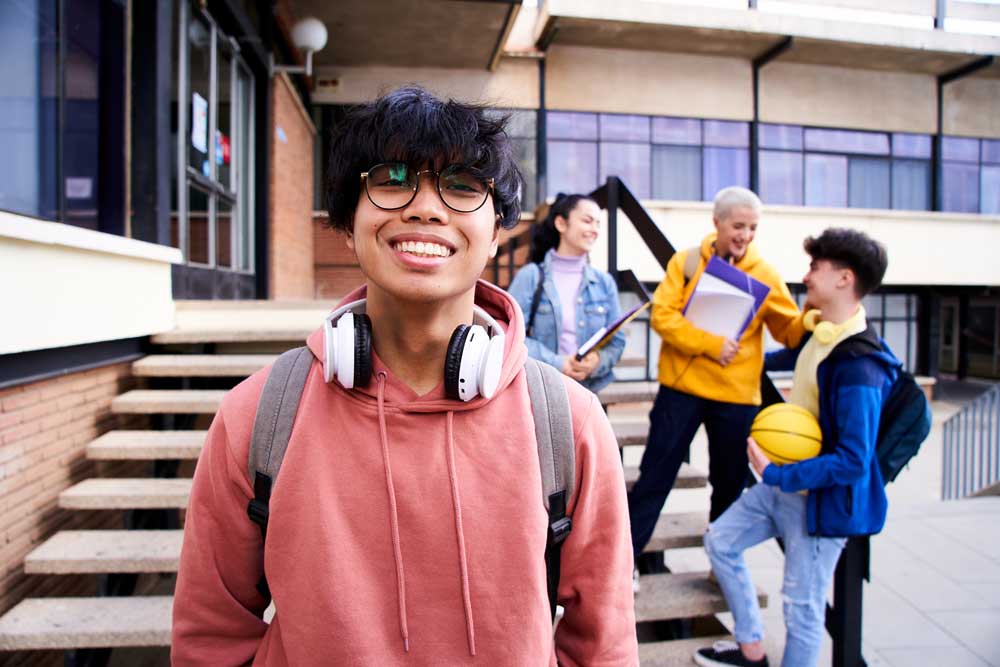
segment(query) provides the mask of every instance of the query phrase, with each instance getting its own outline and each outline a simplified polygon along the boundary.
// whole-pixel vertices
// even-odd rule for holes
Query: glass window
[[[895,159],[892,163],[892,208],[899,210],[931,210],[931,167],[929,162],[921,160],[903,159]]]
[[[598,186],[597,163],[597,144],[593,142],[569,141],[548,141],[547,146],[548,168],[547,178],[549,195],[554,196],[558,193],[589,193]]]
[[[749,146],[749,124],[745,122],[707,120],[703,122],[704,138],[705,145],[745,148]]]
[[[803,130],[802,126],[790,125],[760,124],[758,127],[758,140],[761,148],[772,148],[798,150],[803,149]]]
[[[883,310],[883,294],[879,293],[875,294],[870,294],[864,297],[862,301],[862,304],[865,309],[867,318],[881,318]]]
[[[510,139],[523,179],[521,197],[522,207],[525,211],[531,209],[538,203],[537,196],[537,143],[535,139],[514,138]]]
[[[810,206],[844,207],[847,203],[847,156],[808,154],[805,157],[805,205]]]
[[[749,187],[749,151],[745,149],[705,147],[704,152],[703,167],[703,199],[707,201],[714,199],[716,193],[723,188],[734,185]]]
[[[1000,164],[1000,140],[993,140],[983,139],[981,142],[981,162],[989,164]]]
[[[654,146],[652,150],[653,174],[652,196],[656,199],[691,201],[700,201],[702,197],[702,152],[699,146]]]
[[[909,327],[909,322],[905,321],[885,321],[883,328],[882,337],[894,353],[906,367],[911,367],[911,360],[907,358],[908,354],[907,336]]]
[[[968,162],[978,163],[980,148],[978,139],[970,138],[951,137],[947,136],[942,138],[942,160]]]
[[[632,191],[637,198],[646,199],[650,198],[650,145],[645,143],[600,142],[600,172],[598,184],[604,183],[609,176],[618,176]]]
[[[872,158],[859,158],[851,157],[848,164],[848,189],[849,195],[848,206],[858,208],[888,209],[890,205],[890,167],[888,159]]]
[[[216,216],[216,265],[220,267],[232,267],[233,229],[233,206],[226,198],[220,197],[217,202]]]
[[[881,133],[863,132],[844,130],[808,128],[805,131],[805,148],[809,150],[826,151],[841,153],[853,153],[887,155],[889,151],[888,135]]]
[[[696,119],[655,117],[652,120],[652,135],[654,143],[661,144],[700,145],[702,141],[701,126],[701,121]]]
[[[217,128],[215,133],[214,154],[217,181],[226,189],[233,190],[234,186],[231,177],[232,129],[232,106],[231,102],[232,88],[233,57],[224,40],[220,39],[217,59],[218,63],[217,72],[217,101],[216,124]]]
[[[537,135],[537,112],[533,110],[505,110],[499,113],[508,117],[507,130],[509,136],[519,138],[534,139]]]
[[[207,265],[211,256],[210,245],[210,209],[208,193],[196,187],[190,187],[188,197],[188,261],[192,263]]]
[[[549,111],[546,116],[547,122],[546,130],[548,139],[589,139],[596,140],[598,136],[598,130],[597,115],[592,113],[560,112]]]
[[[207,178],[211,176],[209,157],[210,116],[209,112],[210,100],[212,41],[211,25],[196,11],[191,11],[186,33],[188,46],[188,130],[188,165]]]
[[[978,165],[958,162],[943,162],[942,167],[941,182],[942,210],[950,212],[979,213],[979,170]]]
[[[769,204],[780,204],[801,205],[803,201],[803,162],[801,153],[792,152],[761,150],[759,154],[760,170],[760,196],[763,202]]]
[[[1000,166],[989,166],[985,165],[981,167],[981,203],[980,212],[984,214],[1000,214]]]
[[[931,157],[932,139],[929,135],[925,135],[902,133],[894,133],[892,136],[892,151],[893,155],[901,157],[924,158],[928,159]]]
[[[908,307],[910,304],[911,296],[906,294],[885,294],[885,315],[888,317],[905,317],[909,316]]]
[[[648,142],[650,137],[650,118],[646,116],[611,114],[600,114],[600,140]]]
[[[237,208],[238,231],[236,244],[239,250],[237,269],[244,271],[253,271],[254,231],[254,158],[253,136],[254,118],[254,95],[251,75],[244,65],[240,64],[237,70],[237,138],[233,145],[234,161],[237,166],[237,192],[239,204]]]

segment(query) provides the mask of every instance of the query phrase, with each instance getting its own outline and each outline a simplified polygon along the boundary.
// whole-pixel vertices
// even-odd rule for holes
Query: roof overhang
[[[327,26],[329,38],[326,48],[314,54],[314,66],[381,66],[480,69],[494,70],[501,56],[503,46],[520,9],[522,0],[380,0],[376,2],[313,0],[292,0],[296,17],[314,16]]]
[[[954,33],[945,31],[767,13],[754,9],[722,9],[637,0],[598,1],[594,0],[547,0],[536,27],[536,46],[545,51],[552,44],[669,52],[753,59],[767,52],[789,37],[793,38],[791,46],[780,55],[779,61],[875,70],[911,72],[938,75],[952,71],[990,54],[1000,53],[1000,37]],[[990,67],[976,76],[997,76],[1000,68]]]

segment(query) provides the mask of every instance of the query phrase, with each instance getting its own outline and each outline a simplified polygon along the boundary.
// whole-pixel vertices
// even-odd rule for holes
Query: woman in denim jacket
[[[607,345],[577,361],[575,351],[601,328],[615,321],[620,315],[618,291],[614,280],[609,274],[589,266],[588,255],[600,232],[600,210],[595,201],[584,195],[564,195],[560,194],[550,208],[543,223],[533,229],[530,263],[519,270],[508,290],[518,302],[526,318],[527,335],[526,342],[530,356],[554,366],[596,393],[614,379],[612,369],[620,358],[625,345],[624,335],[620,330]],[[532,317],[532,306],[537,297],[537,304]]]

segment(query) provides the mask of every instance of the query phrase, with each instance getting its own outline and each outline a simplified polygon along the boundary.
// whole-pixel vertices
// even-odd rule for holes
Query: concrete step
[[[265,354],[251,354],[173,355],[163,354],[147,356],[133,363],[132,370],[134,375],[144,377],[246,377],[273,362],[278,356]]]
[[[93,478],[82,481],[59,494],[59,506],[64,509],[111,510],[138,509],[181,509],[187,506],[192,480],[188,478],[174,479],[148,478]]]
[[[689,667],[694,664],[692,656],[698,649],[712,646],[718,640],[732,640],[732,636],[710,636],[679,640],[639,643],[639,651],[640,667]]]
[[[183,536],[183,530],[70,530],[59,532],[27,555],[24,561],[25,574],[79,574],[114,573],[177,572]]]
[[[728,610],[728,606],[722,593],[718,586],[709,582],[707,572],[642,575],[640,579],[641,590],[635,597],[635,613],[637,622],[703,617]],[[765,607],[767,603],[767,595],[758,590],[758,597],[761,607]]]
[[[611,423],[614,431],[617,437],[619,447],[645,445],[648,439],[649,425],[649,421],[617,420],[612,420]]]
[[[154,431],[120,430],[109,432],[88,444],[86,454],[89,459],[118,460],[197,459],[200,453],[208,431]]]
[[[681,489],[702,488],[707,485],[707,475],[691,466],[685,462],[681,467],[673,489]],[[639,470],[638,466],[626,466],[624,470],[627,489],[631,489],[634,485],[639,476]]]
[[[158,646],[169,646],[171,630],[172,596],[137,596],[133,597],[32,598],[23,600],[0,619],[0,650],[23,650]]]
[[[598,395],[602,405],[612,405],[620,403],[633,403],[653,401],[660,386],[658,382],[652,381],[641,381],[633,382],[621,381],[612,383],[600,391]]]
[[[685,513],[667,513],[661,515],[655,527],[654,532],[644,551],[649,552],[664,551],[670,549],[703,546],[703,537],[708,526],[708,516],[702,512],[687,512]]]
[[[284,343],[289,348],[305,344],[307,337],[322,324],[323,318],[319,315],[312,324],[269,327],[261,326],[259,322],[253,323],[249,322],[241,326],[228,327],[218,326],[195,326],[183,328],[151,336],[152,343],[159,345],[189,344],[238,343]]]
[[[131,390],[113,399],[111,407],[113,413],[118,414],[214,414],[218,409],[227,390]]]

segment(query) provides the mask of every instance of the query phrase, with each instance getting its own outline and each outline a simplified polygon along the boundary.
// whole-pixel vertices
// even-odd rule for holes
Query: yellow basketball
[[[806,409],[797,405],[786,403],[778,403],[761,410],[753,421],[750,434],[771,461],[778,464],[794,463],[817,456],[821,452],[822,433],[817,419]]]

